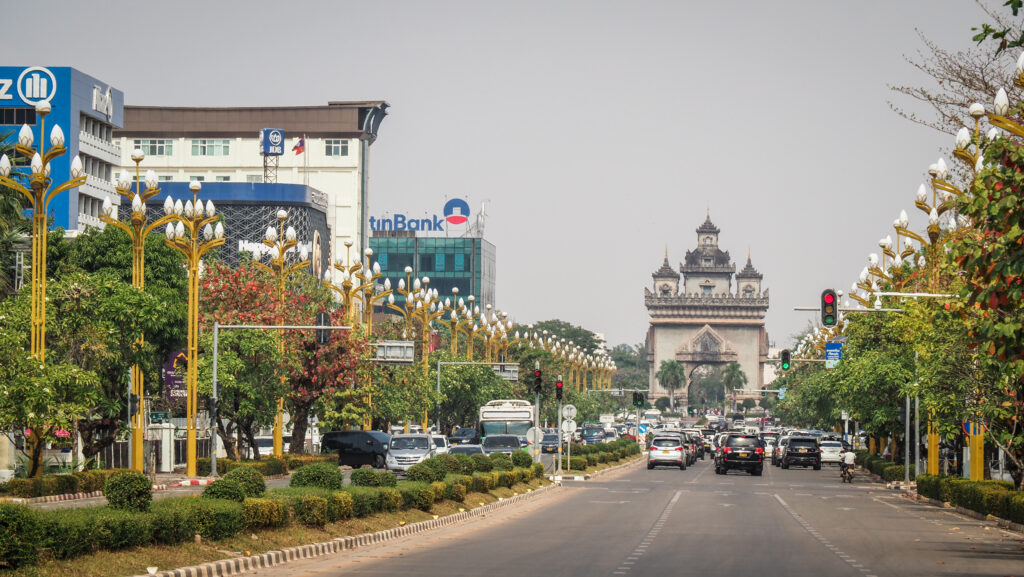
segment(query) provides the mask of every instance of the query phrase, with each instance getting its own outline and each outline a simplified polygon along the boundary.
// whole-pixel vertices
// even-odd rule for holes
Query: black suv
[[[458,427],[449,438],[450,445],[471,444],[481,444],[481,437],[479,431],[472,427]]]
[[[716,455],[715,468],[716,474],[726,474],[730,470],[735,469],[744,470],[755,476],[762,476],[763,469],[764,445],[757,435],[731,435],[726,438],[721,449]]]
[[[321,452],[338,451],[338,464],[356,467],[366,464],[379,468],[385,468],[385,458],[390,440],[390,435],[381,431],[349,430],[351,431],[330,431],[321,438]]]
[[[813,466],[814,470],[821,470],[821,454],[818,441],[815,437],[791,437],[786,447],[781,459],[781,469],[787,469],[792,465],[805,466]]]

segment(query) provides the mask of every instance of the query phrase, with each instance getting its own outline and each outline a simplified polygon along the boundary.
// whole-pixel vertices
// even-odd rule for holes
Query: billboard
[[[265,128],[260,130],[259,138],[260,148],[260,154],[266,156],[280,156],[284,154],[284,146],[285,134],[282,129],[270,128]]]

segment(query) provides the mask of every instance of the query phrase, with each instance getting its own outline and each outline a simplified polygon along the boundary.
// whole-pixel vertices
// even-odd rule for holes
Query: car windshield
[[[681,442],[677,439],[669,438],[657,438],[652,441],[652,446],[662,448],[674,448],[679,446]]]
[[[429,448],[428,440],[425,438],[418,437],[416,438],[396,438],[392,439],[391,448],[393,450],[420,449],[425,450]]]
[[[839,442],[831,441],[828,441],[821,443],[821,447],[826,448],[842,448],[842,444]]]
[[[759,447],[759,441],[757,437],[750,436],[748,437],[741,437],[738,436],[734,437],[730,437],[728,441],[728,446],[733,447]]]
[[[444,438],[436,437],[432,440],[434,440],[435,447],[444,447],[446,446],[446,442]]]
[[[457,445],[449,448],[449,453],[454,454],[464,454],[468,455],[484,453],[480,446],[472,445]]]
[[[484,441],[483,446],[490,448],[499,447],[510,447],[519,448],[521,444],[518,438],[513,436],[508,436],[500,435],[498,436],[493,436],[487,437]]]
[[[471,437],[475,435],[476,431],[472,428],[458,428],[453,436],[454,437]]]
[[[558,435],[554,434],[545,434],[543,437],[542,442],[558,442]]]
[[[582,435],[587,436],[592,436],[603,435],[604,431],[599,428],[592,428],[588,427],[583,429]]]
[[[792,439],[789,443],[789,447],[817,447],[817,442],[813,439]]]

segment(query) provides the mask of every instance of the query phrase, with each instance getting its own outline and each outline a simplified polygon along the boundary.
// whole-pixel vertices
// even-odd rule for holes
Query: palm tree
[[[663,360],[655,376],[661,385],[669,392],[670,408],[670,412],[675,412],[674,403],[674,398],[675,390],[686,384],[686,376],[685,369],[682,364],[674,360]]]
[[[748,383],[748,379],[738,362],[732,360],[725,368],[722,374],[722,381],[727,389],[732,390],[741,388]]]

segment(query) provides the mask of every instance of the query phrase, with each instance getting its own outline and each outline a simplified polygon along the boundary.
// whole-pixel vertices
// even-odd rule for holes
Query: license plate
[[[667,454],[671,454],[671,451],[670,451],[664,450],[666,451],[662,451],[662,454],[669,455]]]
[[[748,456],[748,453],[744,452],[740,452],[739,455],[740,457],[744,457],[744,458]]]
[[[799,449],[799,452],[802,453],[806,453],[807,451],[807,449]]]

